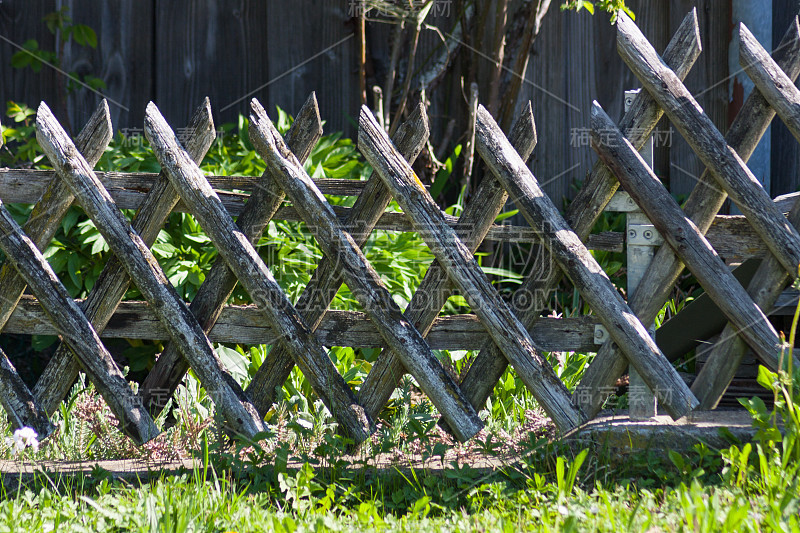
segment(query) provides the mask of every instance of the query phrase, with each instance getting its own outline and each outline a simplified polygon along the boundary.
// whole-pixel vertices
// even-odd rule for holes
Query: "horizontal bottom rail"
[[[532,336],[543,351],[593,351],[597,349],[594,339],[596,319],[590,316],[574,318],[542,318],[532,332]],[[254,306],[241,306],[227,305],[208,337],[213,342],[248,344],[273,344],[277,337],[265,322],[262,311]],[[364,313],[332,310],[327,312],[316,334],[324,346],[334,346],[376,348],[385,346],[382,337]],[[128,301],[121,303],[107,326],[101,334],[101,338],[116,338],[168,340],[170,336],[146,302]],[[439,317],[426,339],[432,349],[447,350],[480,350],[488,340],[487,332],[474,314]],[[35,298],[27,296],[22,299],[3,330],[3,333],[47,335],[55,335],[56,331]]]

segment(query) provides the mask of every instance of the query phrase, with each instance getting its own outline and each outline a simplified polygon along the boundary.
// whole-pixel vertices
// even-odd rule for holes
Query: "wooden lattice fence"
[[[800,209],[791,197],[774,203],[744,164],[776,112],[800,140],[800,93],[792,83],[800,72],[800,26],[796,18],[772,59],[742,25],[742,64],[757,86],[724,139],[681,82],[701,51],[696,13],[688,14],[661,58],[624,13],[617,22],[619,53],[644,85],[618,126],[595,104],[591,112],[593,146],[601,157],[563,217],[544,193],[525,163],[538,140],[530,106],[524,109],[507,138],[482,106],[475,116],[475,148],[489,171],[458,218],[445,216],[410,167],[429,139],[425,109],[420,105],[390,140],[367,107],[360,110],[358,147],[375,170],[369,181],[311,180],[302,166],[323,131],[314,95],[307,100],[284,140],[257,101],[252,101],[250,138],[268,168],[260,178],[206,177],[198,167],[215,137],[208,100],[196,110],[182,145],[152,102],[147,108],[144,131],[163,170],[159,175],[96,173],[92,170],[112,136],[108,108],[103,103],[73,143],[43,102],[36,115],[37,137],[54,171],[0,169],[0,192],[3,202],[36,203],[23,229],[0,207],[0,247],[8,259],[0,271],[0,326],[8,333],[58,334],[63,341],[32,391],[27,388],[4,353],[0,359],[0,399],[14,426],[32,426],[43,438],[53,431],[49,418],[83,369],[132,439],[142,444],[159,434],[153,420],[191,366],[232,433],[252,437],[265,429],[263,417],[296,364],[344,431],[358,444],[375,431],[374,421],[405,373],[411,373],[457,439],[465,442],[484,427],[477,413],[510,363],[561,432],[571,430],[595,415],[629,364],[673,419],[717,404],[749,347],[770,368],[779,367],[783,344],[766,316],[800,265]],[[685,264],[730,322],[690,389],[648,331]],[[42,255],[72,202],[81,205],[114,253],[85,301],[73,301]],[[190,305],[180,298],[149,249],[173,209],[188,211],[198,220],[220,255]],[[641,209],[665,242],[626,303],[588,250],[622,250],[623,235],[589,233],[605,208],[623,211]],[[253,246],[272,217],[304,221],[325,254],[297,303],[291,302]],[[374,228],[418,232],[436,258],[406,309],[400,309],[361,250]],[[708,167],[682,210],[638,154],[664,112]],[[535,269],[507,303],[489,282],[472,255],[484,240],[540,243],[547,259]],[[133,393],[100,336],[169,340],[138,392]],[[245,391],[232,379],[214,352],[212,341],[275,345]],[[325,346],[379,347],[383,349],[359,390],[353,392],[329,359]],[[571,395],[542,355],[542,351],[598,351],[575,393]],[[559,319],[540,316],[564,273],[595,312],[592,316]],[[453,381],[431,349],[481,350],[460,384]],[[765,258],[746,290],[719,256],[736,259]],[[347,284],[365,312],[327,311],[342,282]],[[531,226],[499,226],[493,222],[510,196]],[[447,299],[456,292],[465,298],[475,314],[439,317]],[[237,282],[242,284],[256,306],[225,305]],[[332,209],[323,194],[358,196],[352,208]],[[728,194],[745,217],[716,216]],[[121,302],[132,281],[147,302]],[[385,212],[392,198],[404,209],[402,214]],[[119,209],[138,209],[130,224]],[[36,298],[23,295],[27,285]]]

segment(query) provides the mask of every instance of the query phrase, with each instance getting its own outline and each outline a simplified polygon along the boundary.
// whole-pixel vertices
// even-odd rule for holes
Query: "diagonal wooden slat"
[[[284,344],[290,347],[298,365],[316,392],[345,431],[359,445],[374,431],[374,424],[357,402],[354,395],[334,366],[327,353],[293,306],[247,238],[235,224],[197,166],[179,145],[174,134],[152,101],[148,106],[145,118],[145,133],[162,167],[166,169],[171,182],[200,223],[252,299],[275,329],[281,333]],[[197,372],[195,362],[189,359],[191,366]]]
[[[592,127],[593,147],[600,157],[615,174],[663,237],[698,280],[707,293],[728,318],[735,324],[737,329],[763,360],[769,361],[771,366],[777,367],[781,343],[777,333],[759,307],[755,304],[696,226],[688,220],[678,204],[631,145],[625,142],[623,136],[596,101],[592,109]]]
[[[567,208],[565,218],[580,238],[585,242],[599,217],[619,186],[619,182],[602,162],[598,161],[577,196]],[[483,406],[508,366],[508,361],[494,344],[487,344],[473,362],[461,385],[464,392],[476,407]],[[528,329],[532,328],[549,302],[550,295],[564,275],[560,269],[554,268],[546,272],[533,272],[515,293],[514,300],[518,302],[527,302],[526,306],[518,305],[517,312]],[[665,50],[664,61],[675,70],[677,75],[682,79],[687,75],[700,53],[700,40],[696,10],[692,10],[684,19]],[[619,124],[631,143],[638,148],[642,147],[663,115],[663,111],[648,93],[641,90]],[[575,400],[580,403],[580,395],[576,395]]]
[[[668,297],[675,282],[683,269],[683,264],[669,246],[662,246],[655,255],[653,262],[630,299],[629,304],[643,322],[652,322]],[[593,362],[586,370],[577,390],[576,398],[591,417],[598,412],[618,377],[625,371],[627,361],[613,343],[606,343],[598,352]],[[726,136],[731,147],[746,161],[752,154],[775,114],[774,110],[758,91],[753,91],[738,113]],[[707,169],[703,173],[684,206],[684,214],[704,233],[708,230],[727,196]],[[775,61],[795,79],[800,73],[800,22],[795,18],[775,52]]]
[[[422,238],[459,288],[495,343],[503,350],[520,377],[561,431],[572,429],[586,420],[579,409],[572,404],[569,393],[549,364],[536,349],[530,336],[488,280],[469,250],[446,223],[439,208],[407,163],[397,151],[367,108],[362,106],[359,122],[359,148],[393,194],[395,199],[412,219]]]
[[[350,234],[345,231],[325,198],[284,143],[260,103],[254,99],[251,103],[250,126],[250,138],[272,175],[304,218],[307,225],[326,255],[334,261],[348,286],[387,343],[398,355],[416,379],[422,389],[449,424],[458,440],[464,443],[483,428],[483,422],[445,370],[419,332],[403,315],[402,311]]]
[[[767,53],[743,23],[739,25],[740,44],[740,63],[759,91],[777,113],[796,139],[800,142],[800,93],[793,81]],[[692,386],[703,408],[714,409],[731,382],[746,353],[746,345],[736,334],[735,328],[729,323],[720,335],[720,339],[711,351],[707,360]],[[771,254],[763,260],[748,287],[748,292],[762,309],[769,310],[790,280],[789,275]],[[788,220],[795,228],[800,228],[800,202],[795,204],[788,216]],[[795,360],[795,368],[799,367]]]
[[[130,277],[118,258],[111,256],[82,306],[84,313],[98,332],[103,330],[130,286]],[[57,350],[45,368],[34,389],[34,394],[48,413],[53,413],[71,387],[80,369],[79,361],[70,353],[66,346],[62,345]],[[139,234],[146,246],[152,246],[161,228],[178,200],[178,196],[162,172],[130,225]],[[187,147],[193,159],[198,162],[202,160],[215,138],[215,133],[209,100],[205,99],[193,115],[187,128]]]
[[[145,406],[154,414],[161,411],[188,369],[188,363],[174,344],[169,343],[142,384],[140,391]],[[213,327],[238,281],[223,258],[218,258],[189,306],[206,333]],[[255,189],[236,224],[254,245],[261,236],[265,227],[283,200],[283,192],[264,174],[261,187]],[[287,134],[287,142],[292,150],[302,162],[306,160],[322,134],[322,126],[315,94],[313,92],[304,104]]]
[[[476,251],[508,198],[506,191],[491,175],[486,175],[465,208],[454,230],[472,253]],[[431,327],[448,298],[453,294],[453,286],[447,274],[438,261],[433,261],[403,314],[427,337]],[[370,370],[359,391],[359,398],[367,411],[374,417],[380,413],[406,371],[400,359],[390,349],[384,349]],[[536,130],[530,101],[512,128],[510,137],[512,144],[525,161],[529,158],[537,142]]]
[[[630,362],[664,405],[668,413],[675,419],[685,415],[697,405],[698,401],[656,345],[646,329],[630,310],[605,273],[566,222],[551,201],[539,187],[534,176],[510,145],[486,109],[479,106],[476,135],[478,151],[486,164],[510,194],[530,224],[542,233],[542,239],[557,263],[606,327],[611,337],[625,352]]]
[[[54,429],[48,420],[46,411],[25,384],[6,355],[0,350],[0,399],[14,427],[28,426],[36,430],[40,439],[45,439]],[[25,225],[25,231],[41,251],[48,245],[58,227],[58,222],[74,200],[68,191],[64,192],[62,185],[56,183],[45,189],[41,201],[37,199],[29,219]],[[76,138],[77,148],[87,156],[92,165],[97,163],[113,134],[107,103],[104,99]],[[7,262],[0,270],[0,330],[4,326],[14,310],[26,287],[25,279]]]
[[[296,307],[312,329],[317,329],[327,309],[343,282],[342,276],[337,269],[337,265],[326,256],[323,256],[310,280],[297,302]],[[372,230],[384,215],[384,211],[391,200],[391,194],[378,177],[372,173],[364,189],[355,202],[344,224],[358,246],[364,246]],[[294,361],[287,350],[278,345],[271,351],[270,356],[259,369],[247,390],[261,413],[268,411],[275,401],[276,395],[288,377],[294,365]],[[428,118],[423,105],[420,103],[405,123],[400,126],[393,137],[404,157],[413,162],[424,147],[429,135]]]
[[[53,180],[33,207],[30,215],[23,227],[24,231],[40,250],[44,250],[51,242],[63,217],[74,202],[74,197],[62,180]],[[107,103],[104,99],[74,141],[76,146],[92,168],[97,164],[113,136],[113,130]],[[0,327],[5,324],[25,290],[25,282],[21,275],[9,264],[5,264],[0,271]]]
[[[791,276],[797,276],[797,266],[800,262],[800,234],[788,223],[759,182],[739,156],[729,145],[678,77],[666,65],[629,16],[622,12],[617,21],[618,40],[618,50],[623,60],[661,106],[672,122],[721,186],[736,204],[765,243]]]
[[[96,332],[55,274],[47,261],[0,202],[0,248],[25,280],[58,330],[59,334],[81,360],[91,380],[119,421],[121,430],[139,444],[146,442],[156,437],[160,432],[106,349]]]
[[[262,420],[254,408],[241,402],[242,392],[224,377],[226,373],[207,338],[194,317],[166,278],[157,261],[140,237],[131,227],[114,202],[50,111],[43,102],[37,112],[37,139],[44,152],[105,239],[111,249],[123,264],[131,277],[170,333],[173,340],[181,345],[183,353],[191,362],[194,369],[231,431],[251,438],[264,431]]]

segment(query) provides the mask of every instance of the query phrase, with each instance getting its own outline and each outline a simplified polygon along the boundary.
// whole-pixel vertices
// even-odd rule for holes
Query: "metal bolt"
[[[628,234],[629,238],[633,239],[637,237],[636,230],[634,229],[629,229]]]
[[[653,232],[650,230],[645,230],[644,234],[643,234],[645,239],[650,240],[653,238]]]

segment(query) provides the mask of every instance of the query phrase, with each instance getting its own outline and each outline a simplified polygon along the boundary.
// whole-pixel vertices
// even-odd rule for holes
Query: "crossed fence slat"
[[[210,342],[183,301],[166,278],[157,261],[140,237],[131,227],[114,202],[50,111],[43,102],[37,111],[37,138],[41,147],[86,213],[91,218],[111,249],[120,260],[161,321],[168,329],[173,340],[181,345],[183,353],[191,362],[194,369],[231,431],[250,437],[264,431],[262,420],[254,408],[240,401],[244,396],[235,381],[225,378],[226,371],[218,359]]]
[[[342,276],[338,271],[335,264],[330,258],[323,256],[311,278],[298,300],[297,307],[314,330],[318,327],[327,309],[343,282]],[[391,196],[378,179],[371,175],[365,187],[356,200],[345,223],[358,246],[363,246],[372,230],[391,200]],[[265,413],[275,401],[277,391],[287,379],[294,365],[293,361],[285,349],[276,346],[253,378],[248,390],[260,410]],[[393,136],[406,158],[413,162],[422,150],[429,136],[429,127],[427,114],[423,106],[419,105],[405,123],[401,125]]]
[[[161,411],[188,369],[188,363],[174,344],[169,343],[142,384],[140,391],[145,406],[153,413]],[[212,267],[191,303],[190,308],[206,332],[210,331],[235,287],[237,279],[223,258],[218,258]],[[281,190],[263,174],[261,186],[255,189],[237,220],[237,225],[253,245],[257,242],[266,226],[285,197]],[[313,92],[304,104],[287,134],[287,144],[301,162],[305,162],[322,134],[322,126],[316,97]]]
[[[465,442],[483,428],[483,423],[474,409],[438,361],[418,330],[404,317],[402,311],[382,282],[377,272],[366,259],[351,235],[344,230],[327,201],[285,145],[260,103],[253,99],[251,103],[250,138],[271,172],[271,176],[277,181],[303,217],[308,227],[327,256],[334,261],[348,286],[387,343],[415,377],[421,388],[448,422],[459,440]]]
[[[472,253],[476,251],[508,198],[508,194],[496,180],[486,175],[470,200],[454,228],[460,238]],[[436,259],[429,267],[422,281],[409,302],[405,314],[426,338],[437,316],[455,288],[440,263]],[[390,350],[385,349],[378,357],[366,377],[359,391],[359,399],[370,414],[376,416],[388,402],[405,371],[402,361]],[[524,160],[529,159],[537,142],[536,129],[530,101],[512,128],[511,142]],[[541,341],[532,334],[539,346]],[[481,407],[472,403],[475,408]]]
[[[683,269],[683,264],[670,247],[662,246],[656,254],[652,263],[630,300],[631,307],[645,324],[652,322],[668,297],[669,292]],[[596,415],[606,398],[613,390],[614,381],[624,372],[627,362],[617,347],[609,341],[599,350],[594,360],[587,369],[579,385],[580,394],[575,397],[590,416]],[[749,159],[775,113],[758,91],[753,91],[739,112],[727,135],[730,145],[744,160]],[[727,196],[725,190],[718,187],[709,167],[702,174],[684,207],[685,216],[691,220],[702,233],[706,233]],[[800,33],[796,17],[776,50],[776,59],[792,78],[796,78],[800,72]]]
[[[539,187],[535,177],[509,144],[487,110],[481,106],[478,111],[476,135],[478,151],[493,173],[510,193],[531,226],[541,231],[543,243],[561,268],[607,328],[610,336],[624,351],[630,362],[662,402],[670,415],[676,419],[688,413],[699,403],[687,386],[661,352],[646,329],[630,310],[603,270],[560,214],[552,202]]]
[[[130,286],[130,277],[117,256],[111,256],[82,306],[84,313],[97,331],[102,332]],[[52,414],[68,392],[76,378],[80,369],[79,361],[62,345],[58,349],[46,366],[34,389],[34,393],[47,413]],[[177,195],[162,171],[130,225],[138,233],[144,243],[148,248],[153,245],[162,226],[179,199]],[[210,102],[206,99],[195,112],[187,128],[187,146],[192,158],[196,161],[201,161],[210,147],[215,137],[213,121],[211,114]]]
[[[627,143],[613,122],[595,101],[592,110],[592,126],[593,146],[601,158],[615,174],[676,254],[696,277],[706,292],[723,312],[735,325],[738,332],[759,355],[773,367],[778,366],[780,339],[759,306],[754,302],[695,225],[685,218],[684,212],[633,147]]]
[[[362,106],[359,121],[359,148],[392,193],[396,201],[411,218],[422,238],[459,288],[461,293],[484,325],[494,342],[500,346],[520,377],[560,430],[565,431],[574,428],[585,420],[584,415],[571,401],[569,392],[550,366],[535,347],[530,336],[486,278],[469,250],[458,237],[455,231],[445,222],[440,210],[408,164],[397,151],[368,109]]]
[[[797,112],[800,107],[800,92],[795,86],[793,81],[767,53],[744,24],[740,24],[740,63],[754,83],[756,87],[800,143],[800,117]],[[692,386],[700,401],[702,407],[710,409],[716,406],[732,380],[746,353],[746,346],[729,323],[723,330],[717,343],[712,349],[707,360]],[[748,287],[748,292],[762,309],[770,309],[791,278],[774,256],[768,255],[762,262]],[[796,202],[787,219],[796,228],[800,228],[800,202]],[[800,34],[799,21],[796,17],[792,28],[796,36]],[[763,361],[775,370],[778,365],[776,361]]]
[[[42,438],[52,432],[52,426],[47,419],[47,413],[24,383],[14,367],[4,354],[0,350],[0,387],[3,391],[3,404],[14,425],[33,427]],[[24,231],[40,250],[44,250],[56,231],[57,223],[72,203],[74,199],[65,186],[59,182],[52,184],[44,191],[40,200],[36,201],[28,220],[24,226]],[[112,137],[112,128],[107,104],[104,100],[97,108],[76,138],[77,147],[93,165],[97,163]],[[0,330],[4,326],[25,290],[27,284],[24,279],[11,264],[7,262],[0,270]]]
[[[198,167],[178,144],[173,133],[152,101],[148,106],[145,118],[145,133],[162,167],[166,170],[171,182],[214,243],[219,253],[226,261],[252,299],[275,329],[280,332],[283,343],[290,348],[296,362],[316,393],[349,436],[357,443],[364,442],[374,431],[375,425],[357,402],[353,393],[336,369],[323,347],[284,293],[248,239],[235,224]],[[184,352],[196,372],[195,362]]]
[[[744,352],[744,338],[767,364],[777,367],[779,340],[760,308],[768,309],[783,286],[794,276],[800,246],[794,226],[800,222],[800,205],[794,205],[787,222],[743,164],[776,111],[800,140],[800,92],[792,84],[800,69],[800,25],[796,19],[773,63],[743,26],[740,33],[742,62],[762,94],[752,94],[725,140],[710,123],[680,82],[699,53],[696,16],[692,11],[665,52],[666,67],[629,19],[621,15],[618,38],[620,53],[651,94],[642,94],[618,129],[597,105],[592,114],[594,145],[602,157],[568,214],[573,230],[541,192],[535,179],[484,108],[478,112],[476,146],[497,180],[486,180],[484,212],[472,207],[457,223],[446,219],[366,109],[360,116],[359,146],[380,179],[371,179],[344,226],[278,135],[262,108],[254,104],[251,136],[268,165],[269,184],[253,193],[236,226],[196,164],[180,146],[153,104],[149,105],[144,129],[165,171],[144,202],[131,230],[102,185],[43,103],[36,118],[40,143],[60,176],[49,189],[62,188],[69,201],[59,201],[50,222],[31,241],[0,206],[0,247],[11,258],[0,273],[0,279],[19,269],[64,341],[52,369],[70,367],[69,372],[50,371],[53,379],[40,380],[33,396],[0,353],[0,399],[18,425],[28,419],[50,431],[45,415],[62,397],[78,368],[70,346],[130,436],[140,443],[156,435],[158,430],[102,345],[97,332],[108,323],[129,283],[128,270],[172,339],[170,357],[159,359],[168,371],[153,374],[144,396],[151,399],[152,383],[166,383],[171,393],[187,367],[182,350],[233,431],[252,437],[264,427],[260,416],[271,402],[252,401],[226,373],[205,334],[216,321],[238,277],[280,340],[272,353],[285,348],[347,433],[361,443],[373,430],[370,414],[379,411],[407,366],[462,441],[482,427],[475,411],[507,365],[505,358],[489,358],[503,351],[561,430],[570,429],[595,412],[603,394],[593,394],[589,401],[572,398],[535,348],[533,340],[485,278],[472,257],[510,191],[547,249],[605,323],[609,332],[675,418],[696,406],[695,398],[655,346],[632,310],[642,318],[658,303],[640,303],[650,292],[658,301],[686,263],[732,323],[695,384],[704,405],[713,406],[724,391]],[[727,192],[714,190],[711,179],[699,183],[683,213],[636,153],[665,109],[709,169],[737,204],[771,251],[747,292],[736,282],[703,236]],[[619,184],[608,168],[613,169],[674,250],[661,247],[666,263],[651,267],[627,308],[581,242]],[[282,202],[284,189],[295,205],[284,213],[306,221],[327,255],[321,294],[310,291],[304,305],[328,301],[312,311],[311,326],[305,324],[251,246]],[[146,248],[180,198],[199,220],[220,251],[220,276],[208,284],[208,299],[196,308],[203,328],[179,298]],[[313,334],[343,278],[368,312],[372,326],[389,344],[376,365],[390,379],[367,378],[360,394],[368,408],[362,408]],[[359,249],[379,220],[392,194],[407,214],[392,224],[412,224],[438,258],[404,317]],[[71,301],[39,251],[49,240],[74,193],[109,244],[119,263],[110,263],[87,302]],[[496,345],[481,351],[460,389],[444,373],[424,339],[451,289],[451,276]],[[524,325],[530,327],[561,272],[549,271],[539,280],[529,276],[517,297],[532,303],[522,314]],[[615,344],[605,345],[580,385],[603,383],[627,364]],[[8,321],[20,298],[14,285],[0,285],[12,297],[0,303],[0,326]],[[115,297],[102,304],[106,284]],[[614,146],[598,144],[599,130]],[[274,387],[265,395],[252,387],[247,391],[269,399]],[[271,377],[276,386],[284,382],[278,372]],[[363,204],[371,199],[380,208],[366,209]],[[725,346],[733,348],[733,357],[724,358]],[[469,378],[483,368],[484,376]]]
[[[619,182],[603,163],[598,161],[573,202],[568,206],[565,218],[581,240],[586,241],[594,225],[619,186]],[[508,362],[496,346],[492,343],[480,351],[461,383],[462,389],[476,407],[483,406],[508,366]],[[665,50],[664,59],[676,72],[681,79],[686,76],[700,53],[700,38],[696,10],[692,10],[684,19]],[[518,310],[522,321],[528,329],[533,327],[548,304],[550,295],[564,275],[560,269],[553,269],[546,273],[536,272],[531,274],[517,291],[522,297],[514,297],[519,301],[530,302],[527,306]],[[620,124],[630,142],[638,148],[642,147],[664,113],[650,95],[643,91],[636,96],[628,112],[624,116]],[[580,395],[576,395],[575,400],[588,413],[581,401]]]

